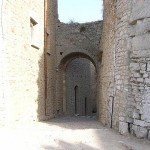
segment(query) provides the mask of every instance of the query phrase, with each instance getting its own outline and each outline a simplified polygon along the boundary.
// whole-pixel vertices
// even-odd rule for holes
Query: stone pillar
[[[47,52],[46,50],[47,60],[46,64],[47,66],[47,91],[46,108],[46,115],[52,117],[54,117],[56,113],[56,71],[57,73],[56,68],[56,22],[58,18],[57,9],[57,0],[48,0],[47,3],[47,32],[48,36],[47,41]]]

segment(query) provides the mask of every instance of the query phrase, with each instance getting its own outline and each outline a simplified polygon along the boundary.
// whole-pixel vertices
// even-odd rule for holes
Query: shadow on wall
[[[45,72],[44,68],[45,70],[44,66],[45,68],[44,63],[44,52],[41,56],[40,60],[38,61],[39,69],[37,82],[38,90],[38,96],[36,102],[35,102],[37,106],[37,119],[40,120],[44,120],[45,118]]]
[[[56,36],[55,25],[57,17],[57,1],[55,0],[51,0],[49,1],[45,1],[45,7],[46,7],[45,11],[44,30],[44,51],[42,48],[43,53],[38,63],[39,67],[39,72],[37,81],[38,89],[38,95],[37,102],[36,102],[38,106],[37,107],[37,118],[38,120],[42,120],[49,119],[54,117],[56,113],[56,61],[55,63],[56,59]]]
[[[38,90],[38,97],[36,102],[37,104],[37,118],[40,122],[40,120],[45,120],[53,118],[55,115],[55,109],[56,111],[55,102],[55,97],[56,89],[55,91],[56,85],[56,77],[55,62],[54,57],[55,59],[55,54],[51,54],[46,51],[47,52],[43,52],[39,61],[38,60],[39,69],[37,82]]]

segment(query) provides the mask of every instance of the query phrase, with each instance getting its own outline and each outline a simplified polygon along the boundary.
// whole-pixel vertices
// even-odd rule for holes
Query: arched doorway
[[[56,106],[57,114],[80,115],[84,116],[85,115],[92,115],[96,114],[97,107],[96,104],[96,78],[97,74],[96,67],[96,63],[87,55],[83,53],[75,53],[73,54],[71,53],[63,59],[62,60],[58,69],[57,70],[57,89],[56,93],[57,97],[55,105]]]
[[[65,79],[66,97],[66,113],[70,115],[75,115],[73,114],[79,115],[83,115],[81,116],[88,115],[93,115],[94,111],[95,113],[96,101],[96,73],[94,65],[88,59],[84,58],[77,58],[73,60],[66,66],[65,73]]]

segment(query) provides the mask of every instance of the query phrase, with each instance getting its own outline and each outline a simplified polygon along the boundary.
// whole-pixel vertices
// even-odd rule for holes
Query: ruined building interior
[[[19,121],[36,121],[47,120],[58,116],[67,115],[86,115],[91,116],[96,114],[97,118],[102,124],[117,130],[123,135],[132,134],[137,137],[150,139],[150,41],[150,0],[104,0],[104,4],[103,21],[98,21],[80,24],[78,23],[63,23],[58,20],[58,8],[57,0],[41,0],[13,1],[6,0],[0,2],[1,9],[0,18],[1,22],[0,33],[1,48],[0,63],[0,126]]]

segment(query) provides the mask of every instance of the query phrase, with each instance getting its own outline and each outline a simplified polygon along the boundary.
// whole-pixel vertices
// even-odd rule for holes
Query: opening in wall
[[[78,86],[76,85],[74,89],[75,93],[75,114],[77,114],[77,103],[78,91]]]
[[[85,117],[87,114],[87,97],[85,97]]]
[[[83,116],[87,115],[90,116],[97,115],[95,114],[97,113],[92,111],[95,110],[97,106],[96,105],[96,69],[92,62],[89,60],[85,58],[75,58],[68,63],[64,71],[65,76],[64,80],[64,84],[63,86],[65,90],[63,91],[64,95],[63,94],[64,100],[65,110],[64,112],[68,115],[72,115]]]
[[[37,24],[38,24],[31,16],[30,19],[30,26],[31,36],[30,34],[31,38],[31,46],[37,49],[39,49],[36,39],[36,34]]]

